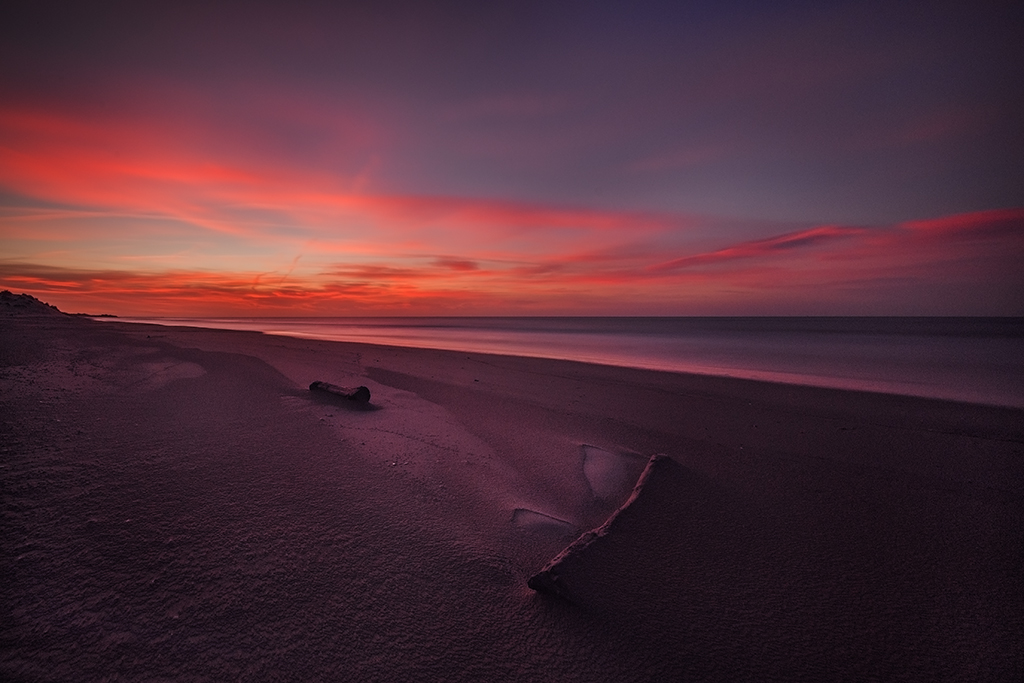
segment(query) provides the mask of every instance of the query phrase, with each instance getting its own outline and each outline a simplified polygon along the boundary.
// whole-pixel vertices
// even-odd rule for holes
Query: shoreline
[[[1000,680],[1022,672],[1024,658],[1015,647],[1024,631],[1024,552],[1018,530],[1024,525],[1024,411],[944,401],[529,358],[312,340],[255,333],[56,318],[0,319],[0,363],[5,451],[3,532],[14,550],[3,562],[7,576],[0,670],[13,679],[207,677],[416,679],[645,680],[685,676],[695,680],[862,677]],[[674,473],[630,514],[624,531],[581,567],[577,605],[535,595],[525,582],[580,534],[600,526],[626,500],[651,454],[668,453]],[[306,388],[313,380],[371,388],[367,410],[317,396]]]
[[[968,434],[1024,442],[1024,428],[1017,425],[1016,416],[1024,416],[1024,408],[1019,407],[868,390],[801,384],[750,378],[604,364],[577,360],[368,343],[281,335],[252,330],[234,330],[173,325],[167,332],[168,326],[147,323],[121,322],[129,334],[135,326],[155,328],[144,338],[194,344],[204,350],[228,351],[235,350],[250,354],[271,365],[302,389],[319,377],[317,365],[299,357],[311,353],[359,357],[372,355],[378,357],[375,363],[364,367],[357,362],[348,365],[340,377],[351,379],[368,371],[372,374],[380,363],[396,373],[433,379],[437,374],[420,372],[421,360],[447,365],[468,359],[476,363],[507,369],[527,369],[533,362],[555,376],[592,376],[611,383],[632,382],[670,391],[676,390],[710,396],[718,395],[741,402],[750,400],[776,404],[792,411],[812,411],[825,420],[851,410],[858,412],[863,419],[893,426],[909,421],[917,428]],[[463,387],[472,386],[470,377],[464,373],[452,379]],[[103,321],[103,325],[115,324],[119,321]]]
[[[282,330],[269,331],[246,322],[240,327],[210,327],[194,324],[202,321],[198,319],[167,319],[175,322],[163,322],[159,319],[121,318],[93,318],[98,322],[121,322],[125,324],[145,324],[163,327],[191,327],[210,330],[253,331],[268,335],[343,343],[480,354],[546,360],[558,360],[629,369],[745,380],[797,386],[873,393],[1024,410],[1024,394],[1012,380],[998,379],[1004,385],[997,387],[991,384],[995,380],[990,376],[985,387],[978,383],[967,387],[962,376],[955,381],[947,376],[947,384],[933,384],[922,377],[901,379],[833,374],[823,375],[803,372],[791,372],[781,369],[762,369],[708,365],[699,361],[686,362],[664,358],[614,357],[601,356],[590,353],[568,355],[551,351],[549,345],[544,345],[548,350],[538,351],[523,347],[505,352],[483,347],[468,340],[433,341],[423,340],[415,342],[398,338],[382,341],[336,338],[324,332],[305,332]],[[839,318],[840,321],[859,320],[874,320],[870,318]],[[318,319],[296,318],[304,322]]]

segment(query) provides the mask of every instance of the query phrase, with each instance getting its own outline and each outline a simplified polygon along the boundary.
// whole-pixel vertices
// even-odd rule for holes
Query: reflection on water
[[[172,318],[115,320],[224,329],[252,330],[281,335],[388,345],[575,360],[621,366],[748,378],[809,385],[858,389],[1024,407],[1024,318],[579,318],[575,317],[495,318],[434,317],[430,318]]]

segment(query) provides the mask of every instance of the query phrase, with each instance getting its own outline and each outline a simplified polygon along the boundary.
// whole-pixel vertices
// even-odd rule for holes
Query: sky
[[[0,21],[0,288],[32,294],[67,311],[142,316],[485,315],[1024,315],[1024,8],[1014,2],[379,2],[367,3],[22,3]]]

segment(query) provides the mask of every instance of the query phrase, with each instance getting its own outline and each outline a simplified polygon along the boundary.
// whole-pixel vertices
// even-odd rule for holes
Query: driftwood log
[[[572,585],[576,580],[586,583],[588,567],[595,552],[601,552],[602,547],[606,548],[621,527],[621,520],[629,515],[636,502],[659,476],[664,479],[680,466],[665,454],[657,454],[652,456],[639,478],[629,498],[599,527],[583,534],[550,561],[543,569],[528,580],[526,585],[535,591],[574,601]]]
[[[353,388],[346,387],[342,387],[329,383],[321,381],[313,381],[308,388],[312,391],[320,391],[329,393],[354,401],[362,403],[368,403],[370,399],[370,390],[365,386],[361,386]]]

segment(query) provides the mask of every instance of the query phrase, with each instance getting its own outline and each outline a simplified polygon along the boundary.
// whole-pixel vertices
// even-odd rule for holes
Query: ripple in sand
[[[516,508],[513,512],[512,521],[515,526],[535,532],[548,533],[554,535],[573,536],[579,534],[579,529],[568,521],[557,518],[547,514],[524,508]]]
[[[192,379],[200,377],[206,374],[206,370],[201,366],[195,363],[169,358],[165,358],[158,361],[140,364],[140,370],[143,376],[134,383],[141,388],[149,390],[158,389],[175,380],[184,379]]]

